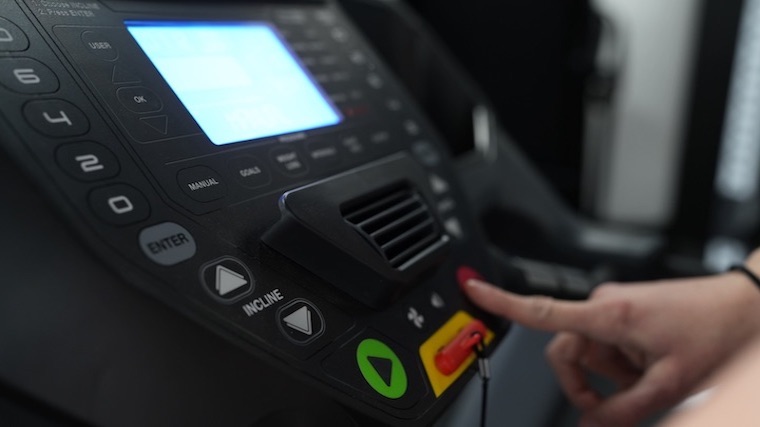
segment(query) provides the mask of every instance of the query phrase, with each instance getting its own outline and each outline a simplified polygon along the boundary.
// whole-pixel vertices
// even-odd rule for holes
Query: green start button
[[[356,352],[356,360],[362,375],[366,381],[376,392],[385,397],[391,399],[397,399],[402,397],[406,393],[408,386],[408,381],[405,369],[396,353],[389,347],[381,341],[369,338],[362,341],[359,345]]]

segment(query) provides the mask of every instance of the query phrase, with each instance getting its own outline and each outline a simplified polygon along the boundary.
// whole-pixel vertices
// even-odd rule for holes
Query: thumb
[[[470,279],[462,289],[474,304],[491,313],[514,321],[527,327],[551,332],[564,331],[575,332],[610,342],[616,340],[620,331],[604,320],[607,319],[602,306],[592,301],[582,302],[574,302],[558,300],[543,296],[522,296],[512,293],[475,279]]]
[[[681,391],[678,387],[679,377],[678,370],[671,360],[663,359],[651,366],[640,380],[630,388],[614,395],[605,400],[592,410],[585,414],[581,422],[581,426],[621,426],[634,425],[657,412],[670,407],[681,397]]]

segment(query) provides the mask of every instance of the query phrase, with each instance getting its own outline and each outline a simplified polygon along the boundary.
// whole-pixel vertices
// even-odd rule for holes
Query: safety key
[[[450,375],[456,371],[477,349],[478,345],[481,345],[487,330],[484,324],[480,320],[474,319],[462,329],[453,340],[440,349],[435,356],[435,365],[439,372],[445,375]]]

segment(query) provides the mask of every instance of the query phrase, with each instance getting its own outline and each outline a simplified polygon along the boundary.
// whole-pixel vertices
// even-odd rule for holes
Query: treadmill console
[[[445,375],[435,364],[435,355],[464,329],[482,319],[490,348],[507,327],[474,308],[462,297],[458,283],[477,274],[495,280],[481,237],[456,181],[447,149],[405,92],[337,6],[331,2],[192,3],[113,1],[9,0],[0,4],[0,146],[27,172],[94,251],[125,280],[250,351],[255,363],[269,363],[282,367],[355,412],[384,423],[398,425],[428,424],[435,419],[474,373],[473,354]]]

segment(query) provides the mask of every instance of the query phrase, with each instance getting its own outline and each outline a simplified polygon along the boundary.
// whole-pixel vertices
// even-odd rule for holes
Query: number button
[[[27,103],[24,107],[23,113],[29,123],[34,129],[43,134],[53,137],[65,137],[82,135],[88,132],[89,128],[89,121],[83,112],[77,107],[67,101],[59,100],[46,100],[42,101],[32,101]]]
[[[12,91],[25,94],[40,94],[56,92],[59,88],[59,81],[53,71],[43,64],[35,60],[27,58],[6,58],[0,60],[0,84]]]
[[[136,188],[123,184],[119,184],[101,188],[92,191],[89,198],[90,205],[94,213],[104,221],[110,224],[122,226],[139,222],[148,218],[150,214],[150,207],[145,197]]]
[[[68,174],[72,177],[78,180],[90,182],[112,178],[118,174],[120,169],[118,161],[114,154],[102,145],[92,142],[80,142],[63,145],[56,150],[56,159],[60,167]]]
[[[27,49],[29,45],[28,39],[22,31],[16,25],[5,19],[0,18],[0,52],[14,52],[23,51]]]

